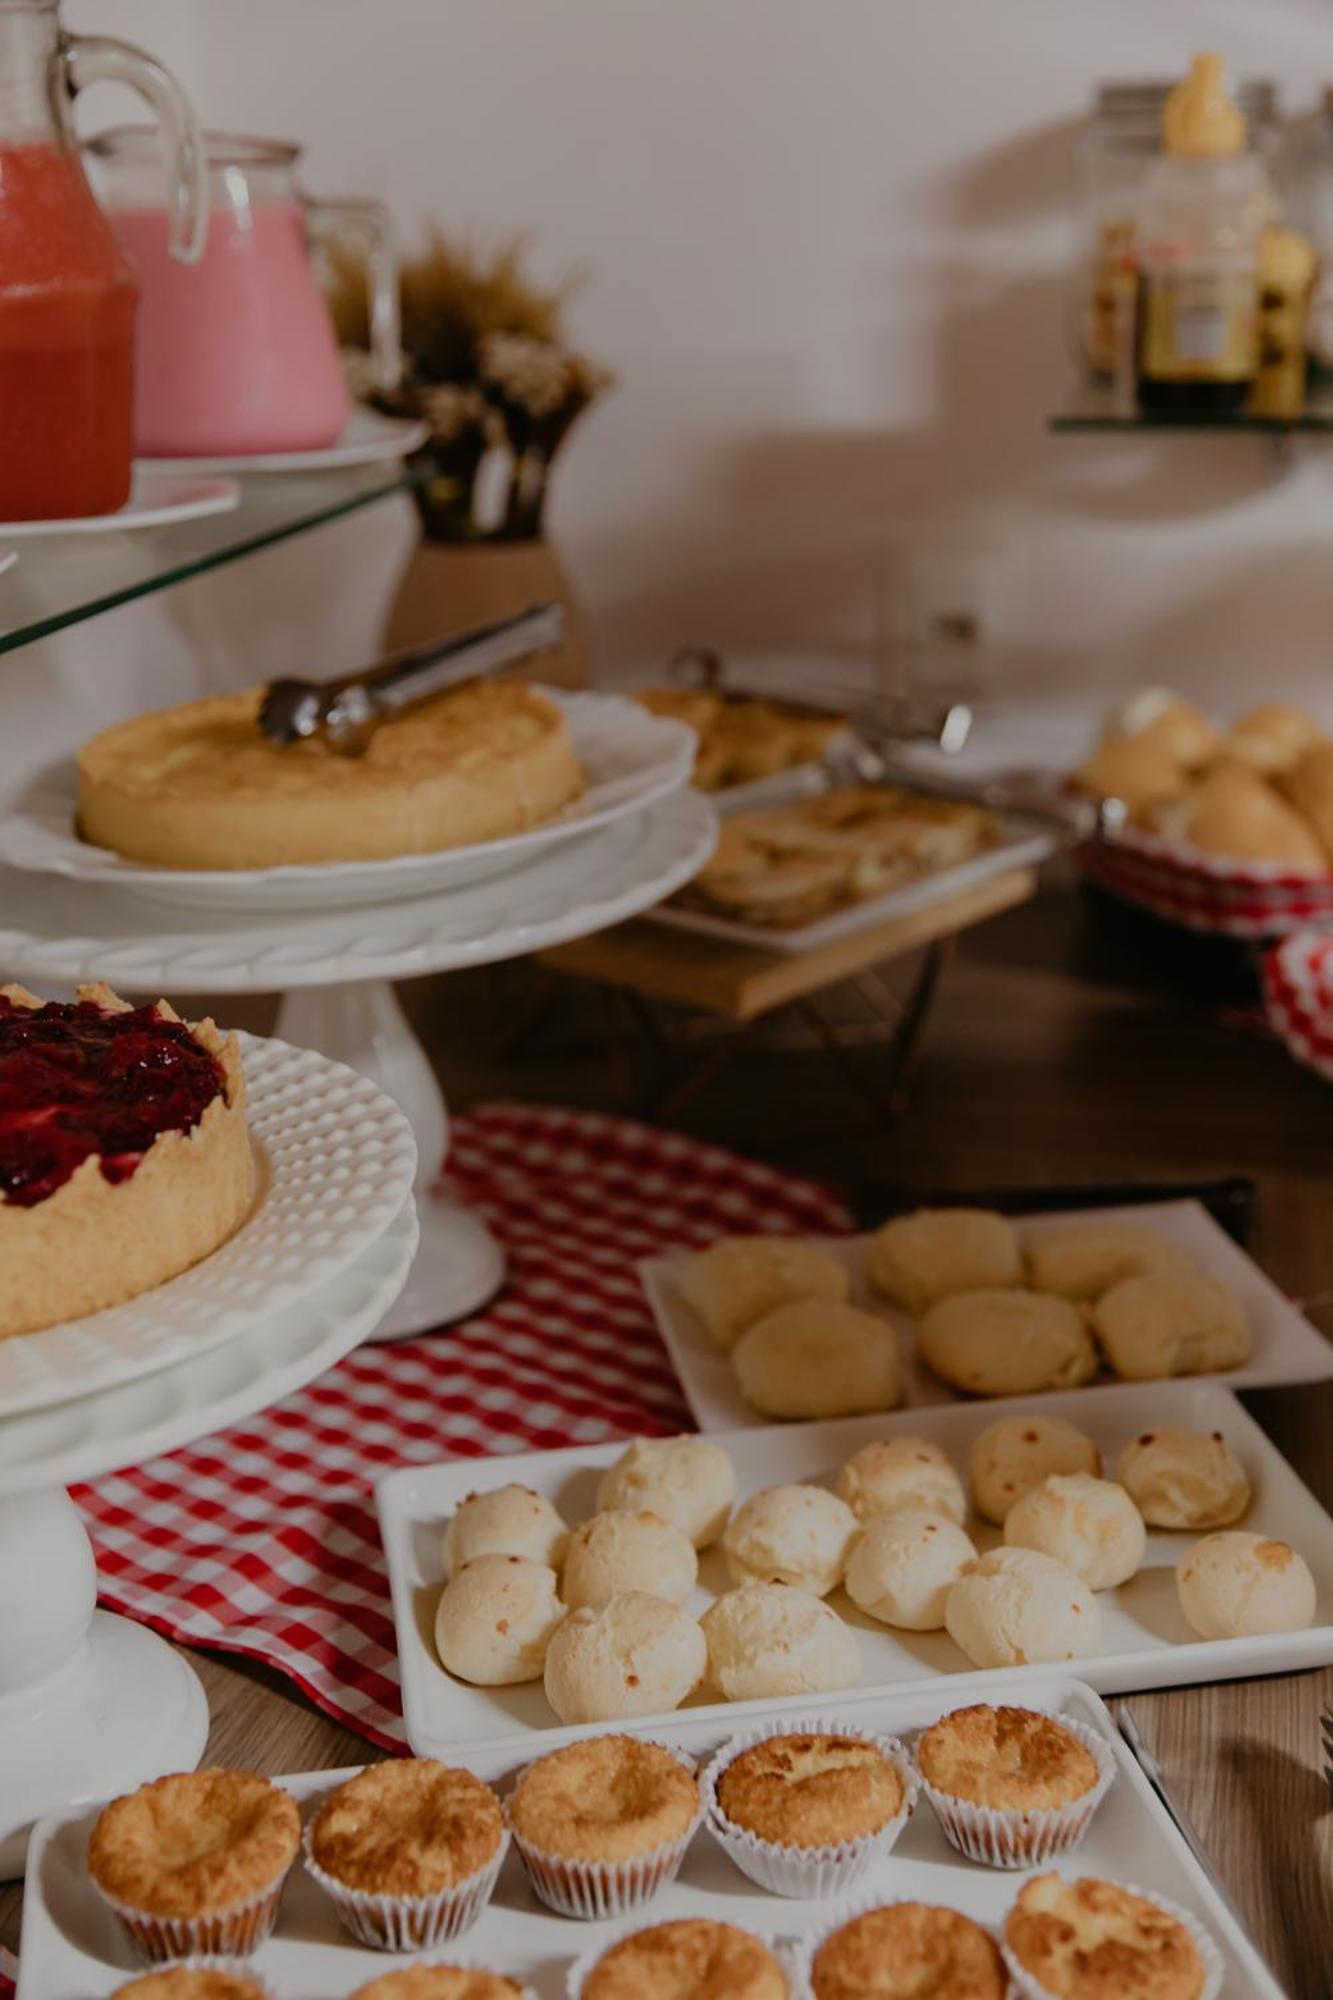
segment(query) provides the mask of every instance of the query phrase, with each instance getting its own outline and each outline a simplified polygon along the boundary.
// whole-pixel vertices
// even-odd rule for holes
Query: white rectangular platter
[[[1054,851],[1053,835],[1010,824],[1000,843],[957,867],[938,870],[875,897],[848,906],[798,928],[786,930],[745,923],[665,902],[644,913],[652,922],[788,956],[816,949],[863,929],[913,913],[971,889],[1010,869],[1037,865]]]
[[[1197,1201],[1185,1200],[1014,1217],[1019,1239],[1086,1221],[1129,1221],[1146,1224],[1180,1245],[1202,1271],[1227,1282],[1239,1294],[1253,1333],[1253,1353],[1245,1367],[1212,1378],[1233,1388],[1320,1379],[1333,1375],[1333,1347]],[[678,1273],[691,1254],[685,1250],[642,1262],[638,1269],[653,1313],[698,1426],[706,1432],[766,1423],[740,1393],[729,1356],[717,1349],[679,1289]],[[910,1319],[871,1292],[863,1274],[869,1236],[819,1239],[821,1246],[846,1266],[852,1276],[852,1302],[885,1318],[899,1333],[906,1388],[905,1407],[958,1401],[954,1392],[917,1363]]]
[[[1197,1865],[1126,1750],[1100,1700],[1080,1683],[1048,1676],[1025,1689],[1026,1702],[1077,1719],[1107,1736],[1117,1760],[1117,1778],[1068,1869],[1145,1885],[1194,1913],[1220,1946],[1226,1966],[1225,2000],[1281,2000],[1281,1990]],[[110,1916],[88,1883],[84,1854],[95,1811],[80,1809],[40,1824],[29,1848],[18,2000],[103,2000],[137,1970]],[[448,1962],[471,1963],[527,1980],[541,2000],[564,2000],[566,1971],[572,1959],[616,1935],[625,1923],[583,1923],[554,1916],[535,1901],[513,1854],[501,1873],[494,1900],[472,1931],[436,1955]],[[254,1959],[280,2000],[336,2000],[406,1960],[366,1950],[340,1930],[331,1907],[298,1864],[287,1883],[276,1932]],[[1026,1877],[970,1864],[946,1844],[923,1800],[891,1855],[883,1857],[856,1895],[917,1899],[956,1908],[987,1925],[998,1925]],[[690,1848],[681,1876],[641,1912],[636,1922],[666,1921],[688,1915],[731,1921],[769,1938],[790,1938],[826,1919],[835,1905],[774,1898],[742,1877],[703,1830]],[[914,1697],[885,1696],[845,1698],[836,1712],[849,1723],[895,1734],[926,1726],[951,1705],[951,1691]],[[674,1720],[668,1738],[697,1758],[706,1758],[727,1736],[725,1723],[684,1715]],[[504,1791],[522,1760],[514,1751],[458,1746],[458,1760]],[[305,1809],[352,1773],[342,1770],[281,1779]],[[828,1712],[807,1702],[790,1717],[794,1726]]]
[[[1178,1607],[1173,1570],[1194,1536],[1151,1532],[1143,1569],[1121,1589],[1100,1594],[1101,1650],[1076,1664],[1078,1676],[1104,1692],[1204,1682],[1333,1663],[1333,1521],[1231,1394],[1211,1384],[1152,1384],[1046,1398],[1029,1406],[1072,1419],[1093,1438],[1111,1469],[1123,1444],[1145,1427],[1168,1420],[1223,1432],[1247,1469],[1255,1493],[1242,1527],[1288,1540],[1308,1561],[1319,1589],[1316,1622],[1310,1629],[1256,1638],[1203,1642],[1194,1638]],[[447,1674],[433,1647],[433,1619],[442,1583],[442,1531],[449,1514],[468,1493],[515,1481],[546,1495],[572,1524],[593,1513],[597,1475],[624,1447],[611,1444],[402,1469],[379,1483],[377,1501],[389,1572],[408,1735],[419,1754],[445,1755],[451,1746],[523,1739],[541,1745],[562,1735],[539,1682],[495,1689],[468,1685]],[[830,1485],[849,1454],[871,1439],[904,1432],[929,1435],[962,1470],[973,1438],[995,1416],[993,1405],[955,1404],[921,1412],[741,1431],[717,1438],[735,1467],[740,1500],[772,1484],[807,1481]],[[863,1662],[862,1686],[929,1691],[945,1676],[958,1699],[1026,1699],[1024,1683],[1052,1670],[1049,1666],[978,1672],[945,1632],[902,1633],[871,1621],[839,1590],[828,1600],[856,1631]],[[752,1726],[754,1716],[797,1706],[801,1698],[724,1704],[704,1689],[687,1706],[738,1728]],[[723,1556],[716,1547],[701,1557],[699,1586],[686,1607],[698,1615],[730,1584]],[[1000,1532],[977,1520],[968,1527],[979,1549],[1000,1542]],[[1029,1407],[1016,1399],[1006,1411]]]

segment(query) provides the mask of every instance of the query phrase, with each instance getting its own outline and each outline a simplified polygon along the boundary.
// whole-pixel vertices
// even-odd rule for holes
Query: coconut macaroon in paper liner
[[[959,1927],[965,1925],[964,1937],[974,1930],[992,1948],[976,1941],[974,1971],[979,1975],[967,1989],[969,1993],[985,1994],[988,1971],[994,1974],[994,1991],[998,1999],[1012,1995],[998,1932],[948,1905],[925,1903],[922,1899],[897,1897],[891,1894],[865,1895],[845,1904],[791,1944],[791,1963],[797,2000],[814,2000],[815,1964],[822,1949],[857,1921],[878,1912],[920,1909],[946,1921],[953,1932],[949,1949],[957,1973]]]
[[[1113,1887],[1141,1900],[1175,1921],[1187,1933],[1197,1952],[1203,1968],[1203,1982],[1197,1993],[1197,2000],[1218,2000],[1225,1976],[1225,1967],[1219,1947],[1191,1912],[1152,1891],[1127,1883],[1115,1883]],[[1000,1947],[1012,1981],[1012,1990],[1017,2000],[1060,2000],[1060,1996],[1049,1989],[1022,1963],[1002,1933]]]
[[[510,1841],[507,1829],[503,1829],[494,1852],[477,1870],[456,1883],[428,1894],[414,1896],[357,1890],[325,1871],[313,1858],[311,1851],[312,1822],[302,1838],[305,1870],[329,1898],[345,1928],[361,1942],[373,1948],[394,1952],[430,1950],[460,1935],[475,1924],[491,1897]]]
[[[258,1974],[248,1959],[236,1956],[213,1954],[197,1954],[186,1958],[172,1959],[136,1975],[117,1988],[111,2000],[121,2000],[121,1996],[129,1996],[129,2000],[155,2000],[160,1992],[180,1992],[176,1975],[198,1975],[201,1981],[208,1980],[212,1991],[216,1994],[218,1981],[234,1981],[247,1993],[260,1995],[262,2000],[278,2000],[270,1981]]]
[[[568,1966],[566,1975],[565,2000],[584,2000],[588,1983],[602,1960],[615,1949],[630,1940],[658,1930],[667,1930],[701,1921],[708,1922],[713,1930],[738,1933],[770,1958],[784,1980],[786,2000],[806,2000],[806,1991],[797,1968],[798,1942],[785,1940],[752,1929],[747,1925],[717,1920],[688,1918],[626,1925],[618,1933],[591,1946]],[[758,1959],[754,1969],[757,1976],[761,1972],[762,1959]],[[737,2000],[748,2000],[748,1993],[737,1996]],[[756,1981],[746,1981],[747,1988],[756,1986]]]
[[[1040,1866],[1075,1849],[1085,1836],[1094,1816],[1115,1777],[1115,1761],[1109,1745],[1097,1731],[1069,1717],[1060,1715],[1043,1718],[1057,1725],[1089,1753],[1098,1771],[1094,1784],[1074,1799],[1049,1808],[999,1808],[978,1804],[944,1790],[926,1777],[921,1765],[921,1740],[928,1732],[920,1732],[914,1746],[915,1767],[921,1789],[949,1842],[969,1859],[990,1867],[1020,1869]]]
[[[538,1898],[559,1915],[586,1920],[613,1918],[640,1908],[676,1876],[703,1817],[704,1808],[693,1759],[675,1747],[655,1739],[613,1735],[605,1738],[584,1739],[533,1761],[519,1775],[505,1802],[506,1817],[513,1843]],[[696,1795],[692,1812],[679,1830],[637,1852],[604,1858],[552,1852],[530,1837],[516,1821],[514,1809],[520,1791],[533,1772],[560,1759],[571,1763],[608,1754],[614,1745],[624,1745],[627,1758],[644,1748],[669,1759],[687,1776]],[[607,1821],[607,1844],[614,1843],[614,1826]],[[590,1773],[583,1781],[585,1788],[594,1781]]]
[[[704,1772],[702,1784],[707,1827],[739,1870],[759,1886],[784,1897],[808,1899],[831,1896],[851,1888],[861,1879],[875,1858],[891,1850],[911,1815],[918,1795],[918,1777],[909,1754],[898,1740],[826,1716],[802,1724],[774,1723],[733,1738],[716,1753]],[[824,1844],[804,1846],[767,1839],[730,1819],[717,1794],[726,1773],[739,1757],[763,1744],[785,1738],[806,1739],[826,1736],[868,1746],[894,1771],[902,1787],[897,1811],[874,1830]]]

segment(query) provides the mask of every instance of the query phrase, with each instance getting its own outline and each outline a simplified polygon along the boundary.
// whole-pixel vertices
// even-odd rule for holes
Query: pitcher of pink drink
[[[56,0],[0,0],[0,520],[60,519],[115,512],[130,494],[135,280],[132,270],[86,180],[70,118],[73,94],[98,79],[127,83],[147,99],[160,120],[170,166],[167,199],[154,133],[151,194],[163,218],[162,254],[176,269],[198,254],[208,218],[201,141],[190,107],[173,79],[152,58],[117,40],[74,36],[63,29]]]
[[[208,242],[198,263],[186,270],[170,254],[169,219],[158,194],[160,175],[154,133],[143,127],[114,129],[89,142],[108,214],[139,279],[140,301],[137,349],[135,441],[138,454],[155,457],[235,457],[319,450],[336,443],[351,414],[334,329],[310,256],[310,235],[331,228],[361,247],[366,261],[375,380],[386,390],[396,386],[401,365],[397,273],[387,211],[372,201],[312,201],[297,189],[295,170],[300,148],[286,142],[213,133],[204,134],[211,211]]]

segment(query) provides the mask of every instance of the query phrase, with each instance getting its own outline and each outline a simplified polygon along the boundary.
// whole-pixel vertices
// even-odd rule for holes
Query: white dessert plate
[[[78,784],[73,759],[60,759],[29,780],[0,811],[0,852],[12,867],[130,891],[143,897],[196,910],[304,910],[361,905],[454,890],[505,873],[553,848],[643,810],[687,784],[693,754],[694,736],[683,724],[655,717],[620,696],[566,693],[544,690],[565,709],[586,782],[583,794],[559,815],[523,832],[467,847],[377,861],[275,867],[261,870],[176,870],[139,864],[79,839],[74,828]]]
[[[592,1923],[560,1918],[536,1902],[513,1851],[504,1863],[492,1901],[471,1931],[432,1955],[448,1963],[471,1964],[524,1980],[541,2000],[564,2000],[570,1963],[632,1925],[699,1916],[737,1924],[770,1939],[789,1939],[830,1921],[838,1904],[773,1897],[741,1876],[706,1830],[698,1832],[678,1878],[631,1918]],[[1226,1969],[1221,2000],[1282,2000],[1281,1990],[1189,1852],[1122,1742],[1101,1700],[1079,1681],[1048,1676],[1033,1681],[1023,1696],[1029,1704],[1080,1722],[1109,1741],[1117,1776],[1066,1871],[1146,1886],[1190,1912],[1220,1948]],[[18,2000],[103,2000],[139,1969],[88,1877],[85,1852],[96,1808],[78,1808],[40,1823],[29,1846]],[[342,1994],[410,1960],[368,1950],[340,1929],[332,1907],[298,1862],[287,1882],[275,1932],[254,1957],[255,1970],[280,1994]],[[971,1864],[947,1844],[922,1799],[890,1855],[879,1858],[855,1893],[857,1898],[910,1899],[956,1908],[986,1926],[999,1927],[1027,1876]],[[884,1694],[798,1705],[790,1714],[793,1727],[833,1714],[880,1733],[904,1734],[929,1725],[953,1703],[934,1689],[911,1698]],[[521,1748],[453,1745],[450,1756],[504,1791],[524,1760]],[[679,1716],[657,1734],[699,1760],[706,1759],[730,1733],[718,1720]],[[281,1778],[307,1817],[318,1801],[355,1773],[350,1768]]]
[[[0,522],[0,535],[7,540],[76,535],[92,535],[164,527],[233,510],[239,502],[240,490],[234,480],[217,477],[203,477],[175,467],[135,463],[130,498],[121,509],[107,514],[56,519]]]
[[[1333,1377],[1333,1347],[1197,1201],[1184,1200],[1014,1217],[1020,1240],[1075,1223],[1118,1220],[1146,1224],[1182,1247],[1201,1270],[1229,1284],[1240,1295],[1253,1335],[1253,1352],[1246,1366],[1212,1377],[1232,1389]],[[677,1275],[691,1254],[684,1250],[640,1263],[639,1272],[655,1318],[699,1429],[709,1432],[769,1423],[742,1396],[729,1355],[719,1350],[681,1293]],[[818,1240],[851,1273],[853,1303],[884,1318],[898,1333],[906,1387],[905,1406],[956,1402],[959,1397],[917,1360],[911,1321],[873,1292],[863,1276],[869,1236]],[[1083,1395],[1119,1379],[1107,1372],[1075,1394]]]
[[[145,1376],[87,1396],[0,1419],[0,1496],[72,1484],[124,1466],[139,1464],[216,1433],[276,1403],[333,1367],[378,1325],[402,1289],[419,1242],[417,1206],[410,1196],[388,1227],[340,1274],[275,1311],[253,1314],[233,1338]]]
[[[399,460],[417,449],[430,435],[430,425],[422,419],[393,417],[359,404],[353,410],[342,433],[334,444],[317,450],[202,456],[139,457],[138,465],[195,473],[275,474],[317,472]]]
[[[1100,1595],[1101,1649],[1068,1669],[1104,1692],[1212,1681],[1333,1662],[1333,1521],[1230,1392],[1208,1384],[1149,1384],[1107,1390],[1097,1397],[1057,1396],[1004,1406],[1066,1416],[1090,1434],[1112,1468],[1123,1444],[1145,1427],[1170,1420],[1224,1433],[1247,1469],[1256,1497],[1240,1526],[1289,1541],[1308,1561],[1319,1586],[1316,1624],[1308,1630],[1206,1643],[1194,1638],[1179,1609],[1173,1570],[1194,1537],[1151,1532],[1143,1568],[1124,1587]],[[451,1745],[527,1737],[539,1746],[560,1729],[539,1682],[502,1688],[471,1687],[447,1674],[434,1648],[433,1620],[442,1584],[442,1530],[449,1515],[467,1494],[513,1481],[543,1493],[571,1523],[593,1513],[597,1476],[625,1447],[611,1444],[399,1470],[379,1482],[377,1502],[390,1579],[407,1729],[416,1752],[443,1756]],[[905,1433],[932,1437],[962,1470],[973,1438],[996,1416],[993,1406],[973,1404],[828,1423],[746,1430],[717,1438],[735,1465],[740,1500],[771,1484],[811,1481],[831,1486],[845,1458],[870,1439]],[[863,1657],[862,1687],[928,1688],[944,1675],[962,1700],[1023,1700],[1026,1683],[1049,1666],[978,1672],[945,1632],[906,1633],[874,1623],[839,1590],[829,1601],[856,1631]],[[744,1729],[767,1711],[789,1709],[793,1699],[718,1703],[705,1688],[686,1707]],[[730,1583],[724,1558],[716,1547],[700,1559],[700,1583],[687,1608],[699,1615]],[[968,1529],[980,1550],[998,1544],[1001,1532],[977,1520]]]
[[[937,870],[883,894],[851,905],[795,929],[778,929],[732,920],[672,903],[654,908],[649,914],[654,923],[772,952],[792,955],[816,949],[868,927],[904,916],[965,892],[1010,869],[1035,866],[1050,856],[1056,846],[1052,835],[1008,823],[1000,843],[957,867]],[[727,817],[734,808],[725,806]]]
[[[0,869],[0,962],[10,976],[36,983],[101,977],[122,991],[254,992],[388,978],[399,979],[519,956],[607,927],[639,912],[696,874],[715,844],[717,821],[712,805],[687,786],[644,812],[625,817],[574,844],[558,844],[499,877],[443,895],[309,913],[299,924],[280,911],[240,918],[227,910],[187,913],[87,884]]]
[[[0,1417],[40,1408],[124,1383],[232,1339],[261,1315],[286,1308],[348,1267],[395,1220],[412,1188],[417,1152],[406,1116],[377,1086],[341,1064],[277,1041],[243,1035],[248,1111],[260,1182],[250,1216],[221,1248],[183,1274],[119,1307],[0,1341]]]

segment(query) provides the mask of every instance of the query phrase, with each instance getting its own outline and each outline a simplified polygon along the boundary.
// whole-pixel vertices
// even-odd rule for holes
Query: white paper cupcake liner
[[[245,1959],[267,1939],[274,1927],[285,1881],[291,1864],[287,1865],[275,1882],[258,1895],[224,1910],[189,1918],[171,1918],[148,1912],[112,1897],[90,1877],[143,1963],[157,1965],[189,1959]]]
[[[1061,1807],[1031,1810],[987,1808],[940,1791],[917,1769],[921,1787],[949,1843],[971,1860],[996,1868],[1023,1869],[1042,1865],[1073,1850],[1082,1841],[1115,1776],[1115,1760],[1109,1745],[1099,1733],[1066,1715],[1051,1717],[1088,1749],[1098,1767],[1098,1781],[1087,1793]]]
[[[303,1835],[303,1855],[306,1871],[333,1903],[344,1926],[360,1943],[389,1952],[427,1951],[464,1933],[477,1921],[492,1894],[509,1845],[508,1829],[503,1829],[494,1854],[481,1868],[460,1882],[429,1895],[403,1896],[354,1890],[320,1867],[311,1854],[312,1820]]]
[[[1225,1967],[1219,1947],[1191,1912],[1154,1892],[1130,1883],[1117,1883],[1119,1887],[1153,1905],[1177,1921],[1187,1930],[1200,1954],[1204,1967],[1204,1981],[1199,2000],[1218,2000],[1225,1974]],[[1001,1935],[1001,1950],[1018,2000],[1059,2000],[1055,1995],[1022,1966]]]
[[[702,1797],[695,1815],[682,1835],[641,1855],[610,1862],[582,1861],[554,1855],[528,1842],[513,1825],[506,1798],[506,1817],[513,1843],[537,1897],[559,1915],[582,1920],[614,1919],[643,1906],[676,1876],[704,1815]],[[693,1777],[696,1773],[696,1761],[672,1745],[653,1738],[640,1738],[669,1753]]]
[[[706,1825],[737,1868],[757,1885],[779,1896],[802,1899],[823,1899],[850,1889],[862,1878],[875,1858],[891,1851],[912,1813],[918,1795],[919,1777],[905,1747],[896,1739],[827,1716],[801,1722],[776,1722],[732,1739],[713,1757],[702,1777]],[[872,1744],[890,1761],[902,1780],[905,1795],[898,1815],[874,1833],[821,1847],[797,1847],[766,1840],[730,1821],[717,1800],[717,1787],[724,1772],[739,1754],[765,1741],[793,1734],[805,1735],[826,1734],[849,1737]]]
[[[842,1905],[838,1912],[793,1940],[790,1949],[794,1989],[800,2000],[813,2000],[813,1971],[815,1958],[823,1945],[847,1925],[870,1912],[894,1907],[903,1902],[929,1903],[928,1897],[904,1897],[887,1894],[864,1895]],[[1004,1947],[997,1927],[980,1921],[950,1904],[940,1904],[936,1906],[965,1917],[992,1939],[1002,1952]]]
[[[590,1974],[608,1951],[628,1937],[659,1928],[659,1922],[625,1925],[621,1930],[590,1947],[568,1966],[566,1974],[566,2000],[582,2000],[584,1986]],[[787,1979],[791,2000],[808,2000],[807,1990],[797,1964],[799,1941],[776,1938],[741,1924],[732,1924],[732,1929],[740,1929],[766,1947],[779,1963]]]
[[[160,1967],[154,1967],[153,1971],[160,1970],[225,1974],[248,1981],[268,2000],[276,2000],[274,1990],[269,1981],[256,1971],[248,1959],[233,1955],[211,1954],[197,1954],[184,1958],[167,1961]],[[152,1972],[136,1974],[135,1978],[152,1977]]]

